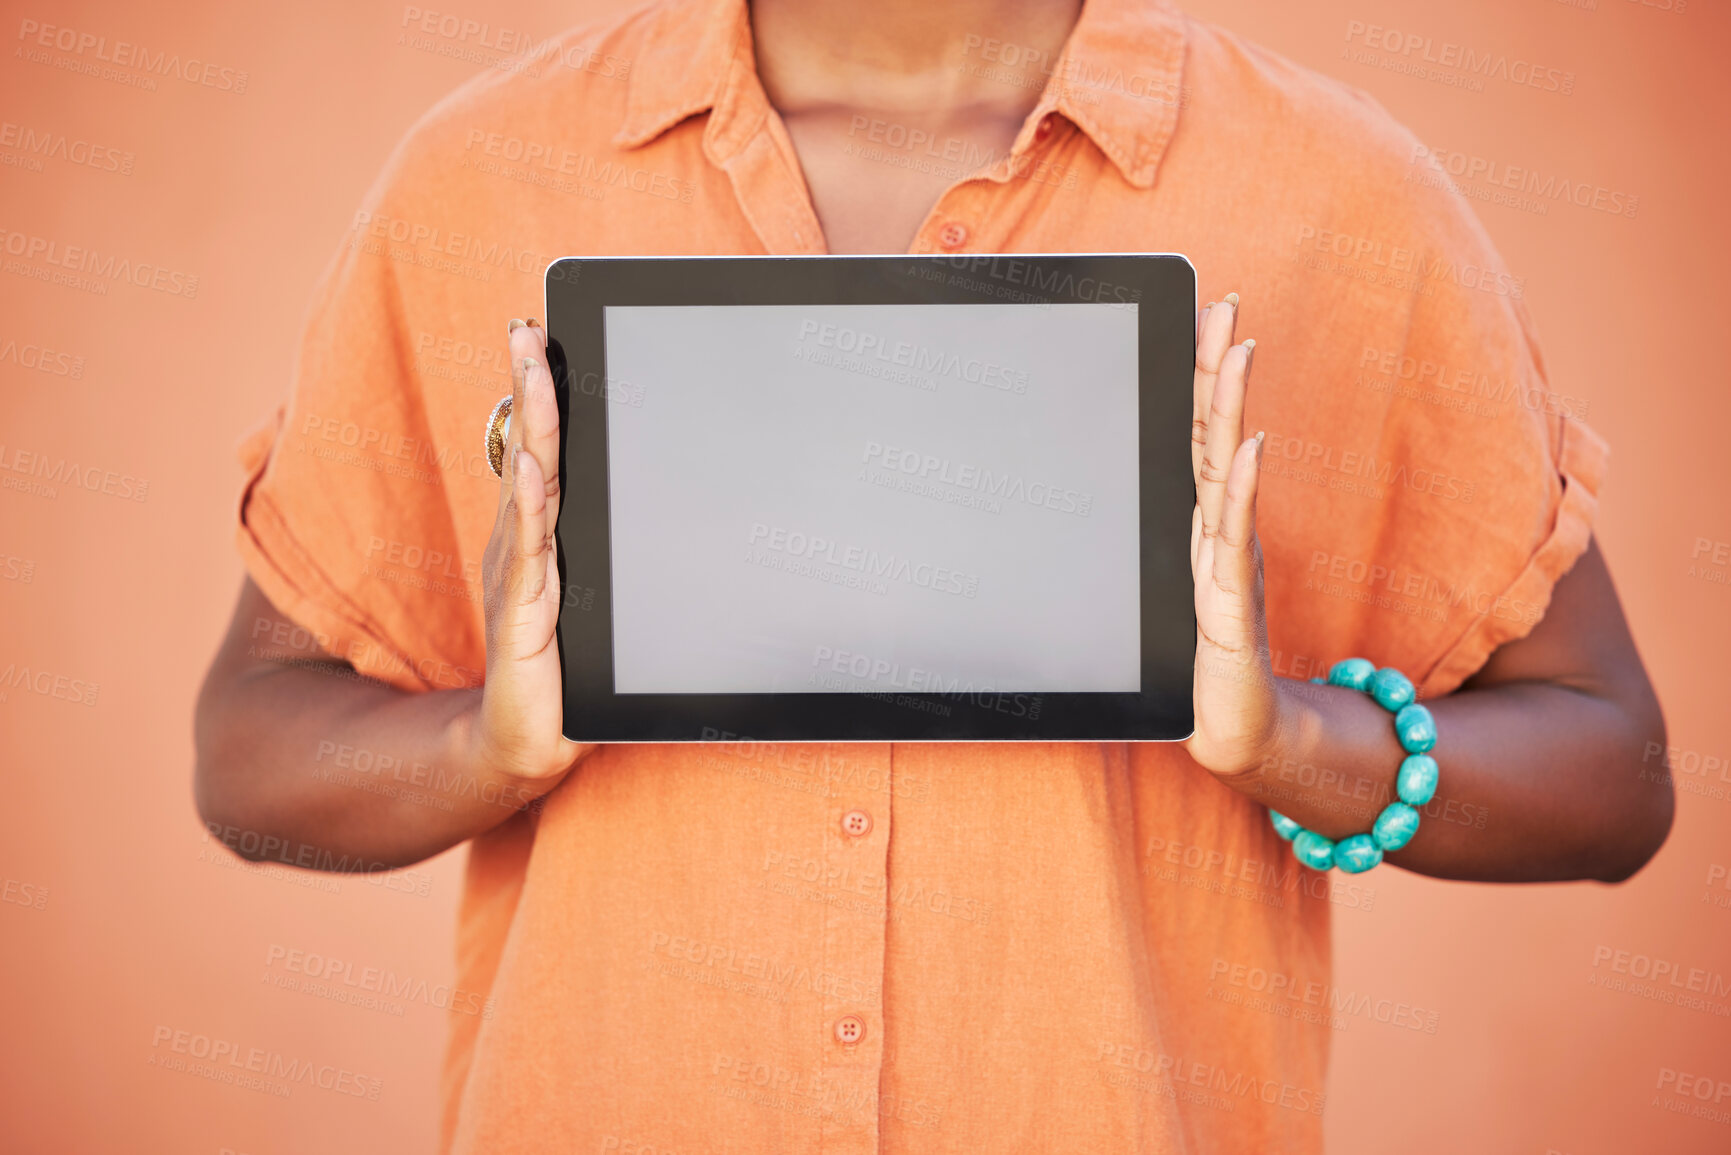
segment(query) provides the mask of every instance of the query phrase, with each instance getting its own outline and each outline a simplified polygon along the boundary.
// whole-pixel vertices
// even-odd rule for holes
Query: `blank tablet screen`
[[[623,694],[1138,692],[1142,668],[1138,488],[1138,315],[1135,303],[605,306],[606,438],[610,522],[614,693]]]

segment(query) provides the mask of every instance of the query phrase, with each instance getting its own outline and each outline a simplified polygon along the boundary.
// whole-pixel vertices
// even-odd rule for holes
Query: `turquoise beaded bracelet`
[[[1280,837],[1292,843],[1295,857],[1306,866],[1322,872],[1335,866],[1348,873],[1361,873],[1381,863],[1385,851],[1399,850],[1410,842],[1421,822],[1418,808],[1432,800],[1439,780],[1438,764],[1428,753],[1438,740],[1435,722],[1428,709],[1415,701],[1417,691],[1408,678],[1394,668],[1377,669],[1371,661],[1351,657],[1332,666],[1326,679],[1314,677],[1311,681],[1363,691],[1394,715],[1395,734],[1407,755],[1399,769],[1396,785],[1398,800],[1390,803],[1375,820],[1371,831],[1334,842],[1270,808],[1270,820]]]

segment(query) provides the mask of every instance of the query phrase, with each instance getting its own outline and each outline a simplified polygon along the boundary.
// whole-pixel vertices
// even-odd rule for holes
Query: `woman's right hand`
[[[471,738],[477,763],[494,772],[548,785],[569,770],[586,747],[563,737],[561,661],[556,639],[560,600],[555,533],[559,508],[559,413],[546,353],[546,333],[538,324],[510,321],[509,347],[513,369],[513,401],[495,525],[484,556],[483,573],[486,643],[486,676],[479,717]]]

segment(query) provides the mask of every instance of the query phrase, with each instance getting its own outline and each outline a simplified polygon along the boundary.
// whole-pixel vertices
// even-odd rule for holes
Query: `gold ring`
[[[498,402],[490,415],[486,436],[486,453],[489,464],[496,477],[503,479],[504,454],[509,435],[513,398],[509,394]]]

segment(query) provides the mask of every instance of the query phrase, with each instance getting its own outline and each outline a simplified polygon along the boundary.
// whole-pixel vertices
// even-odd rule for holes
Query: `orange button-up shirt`
[[[494,1015],[456,1018],[446,1070],[443,1140],[447,1151],[729,1152],[1314,1151],[1320,1148],[1330,1021],[1330,913],[1356,918],[1375,904],[1378,878],[1307,872],[1271,830],[1265,813],[1167,744],[783,745],[744,741],[598,747],[544,802],[472,841],[459,932],[459,986],[492,999]],[[917,233],[913,253],[1182,251],[1197,265],[1205,299],[1243,291],[1241,334],[1259,338],[1248,425],[1268,431],[1260,516],[1275,672],[1305,678],[1354,653],[1405,669],[1431,696],[1453,689],[1499,645],[1528,631],[1587,540],[1605,446],[1549,387],[1513,275],[1443,175],[1372,100],[1151,0],[1090,0],[1010,154],[953,181]],[[252,577],[274,603],[364,673],[416,691],[477,683],[486,664],[478,578],[498,492],[482,448],[486,415],[509,386],[504,322],[540,312],[542,268],[562,254],[821,254],[825,243],[788,136],[757,79],[744,0],[668,0],[604,26],[580,30],[451,96],[411,131],[364,205],[317,298],[288,407],[251,448],[238,540]],[[888,136],[861,140],[861,162],[944,163]],[[980,37],[955,65],[999,76],[1005,50]],[[1297,790],[1327,770],[1283,764],[1269,770]],[[1429,820],[1475,822],[1446,791]]]

